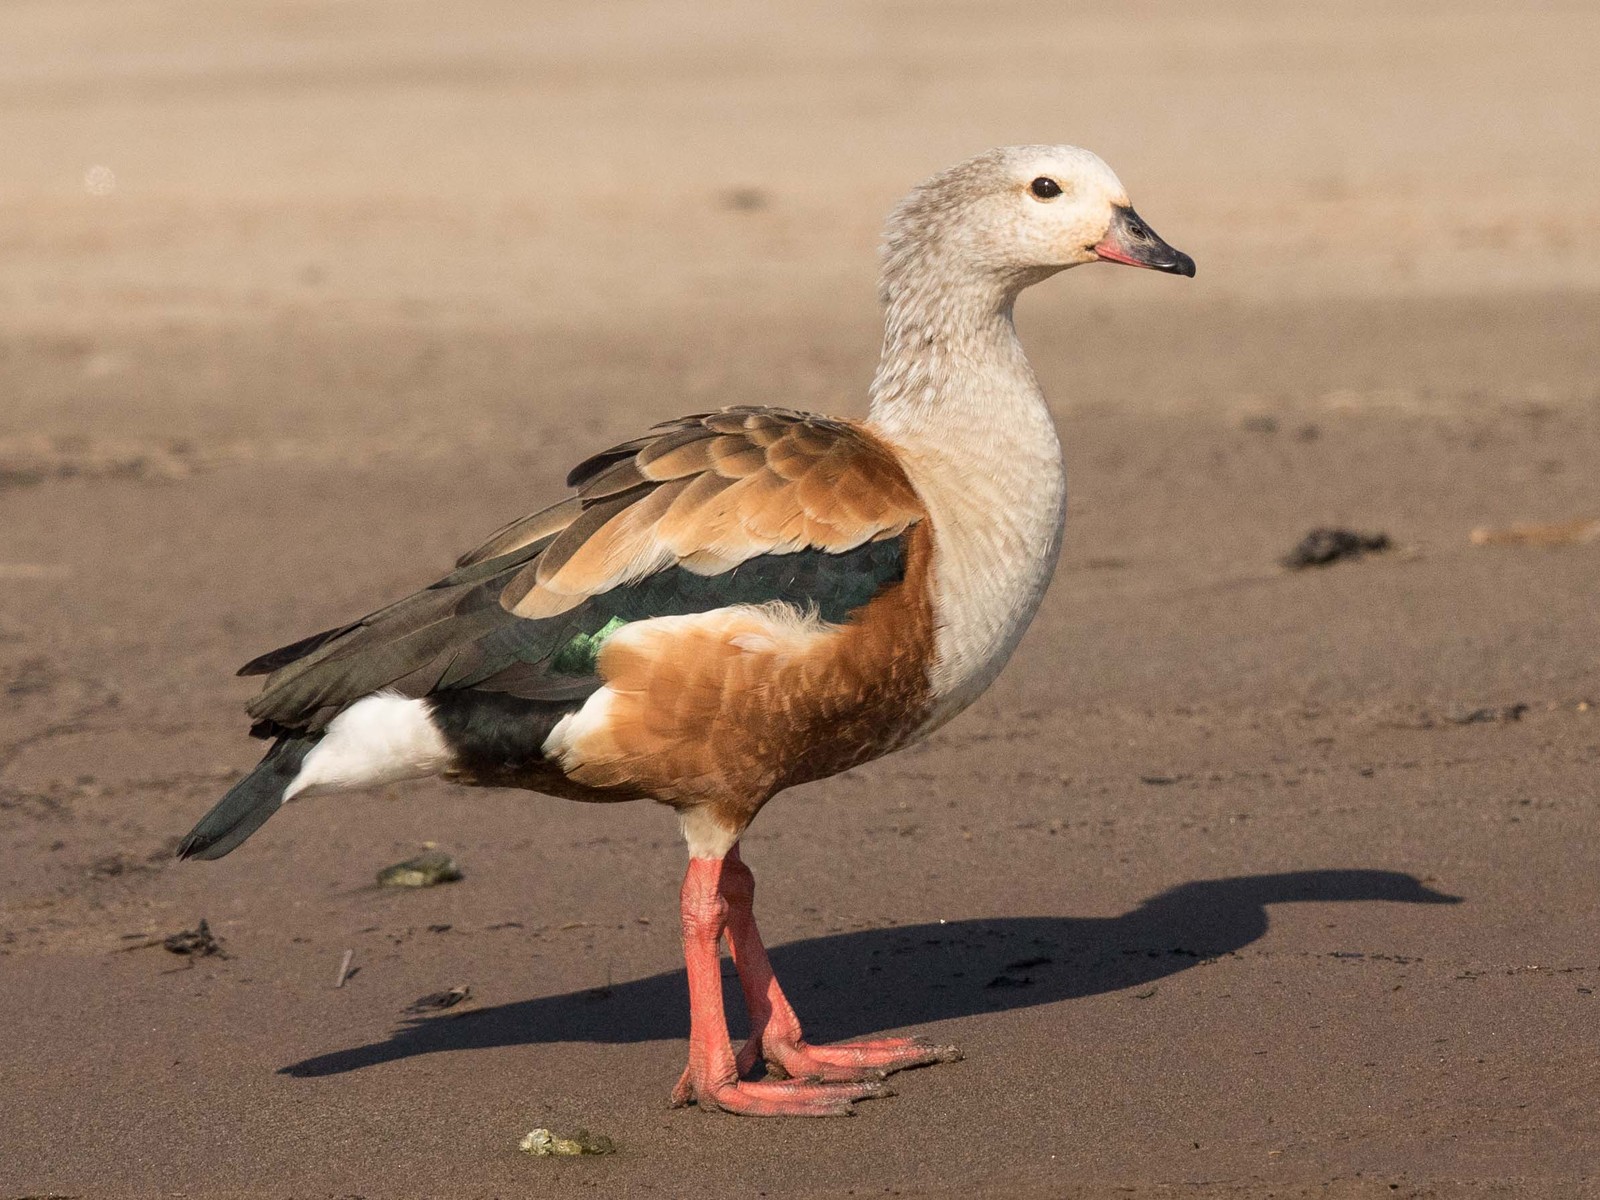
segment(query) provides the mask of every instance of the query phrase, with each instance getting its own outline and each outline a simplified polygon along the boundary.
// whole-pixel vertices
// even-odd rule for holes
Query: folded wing
[[[905,573],[905,531],[925,515],[920,501],[890,450],[858,425],[780,409],[736,408],[682,418],[584,461],[568,477],[574,496],[507,526],[459,562],[457,570],[432,586],[357,622],[315,635],[251,661],[239,673],[270,675],[249,708],[261,736],[322,729],[343,707],[378,690],[415,697],[471,688],[557,704],[579,703],[600,685],[594,663],[603,639],[625,622],[747,604],[784,603],[838,624]]]

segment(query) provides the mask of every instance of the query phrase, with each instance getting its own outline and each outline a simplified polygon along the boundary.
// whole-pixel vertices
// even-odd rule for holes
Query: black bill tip
[[[1192,278],[1196,273],[1194,259],[1170,246],[1154,232],[1130,206],[1122,205],[1113,209],[1113,219],[1104,239],[1092,248],[1100,259]]]
[[[1195,263],[1191,256],[1179,251],[1174,250],[1172,260],[1169,264],[1161,265],[1153,265],[1153,269],[1175,274],[1190,278],[1195,277],[1196,271]]]

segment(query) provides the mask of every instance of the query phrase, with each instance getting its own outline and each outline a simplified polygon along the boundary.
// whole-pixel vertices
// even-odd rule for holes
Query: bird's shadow
[[[1297,901],[1382,901],[1412,903],[1456,903],[1459,899],[1433,890],[1408,874],[1374,869],[1327,869],[1189,882],[1152,897],[1122,916],[1103,918],[1034,916],[952,921],[834,934],[772,947],[770,959],[813,1038],[823,1042],[872,1032],[1101,994],[1147,984],[1247,946],[1267,932],[1269,904]],[[687,1037],[687,989],[681,969],[612,986],[531,999],[471,1011],[410,1020],[384,1040],[319,1055],[282,1068],[280,1073],[301,1077],[325,1076],[423,1054],[525,1044],[564,1042],[626,1043]],[[743,1013],[730,977],[727,1000],[730,1016]]]

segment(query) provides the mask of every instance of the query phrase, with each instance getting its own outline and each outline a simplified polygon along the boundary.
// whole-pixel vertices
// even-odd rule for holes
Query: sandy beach
[[[1473,531],[1600,519],[1600,92],[1592,78],[1600,15],[1591,5],[989,4],[229,4],[55,2],[9,6],[0,26],[0,974],[0,1197],[855,1196],[1226,1198],[1564,1198],[1600,1194],[1600,538],[1473,539]],[[222,862],[177,863],[175,842],[260,753],[246,736],[244,660],[427,584],[495,527],[552,499],[577,459],[677,414],[748,402],[860,415],[877,353],[876,236],[887,208],[918,178],[994,143],[1077,142],[1110,161],[1151,226],[1198,262],[1194,281],[1094,266],[1028,292],[1017,321],[1066,443],[1072,501],[1057,582],[1007,672],[978,704],[923,745],[774,800],[744,841],[774,962],[816,1040],[910,1030],[963,1046],[965,1061],[905,1074],[849,1121],[752,1121],[666,1107],[688,1031],[676,911],[684,848],[669,811],[419,783],[294,804]],[[1279,561],[1311,528],[1387,533],[1390,551],[1295,573]],[[432,843],[456,856],[466,878],[428,890],[378,889],[375,873]],[[547,1161],[516,1149],[534,1127],[606,1134],[617,1154]],[[180,956],[159,943],[205,919],[223,953]],[[407,1011],[419,997],[465,985],[471,998],[439,1013]]]

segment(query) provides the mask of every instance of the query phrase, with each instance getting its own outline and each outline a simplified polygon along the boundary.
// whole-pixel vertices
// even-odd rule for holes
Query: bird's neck
[[[1017,287],[976,284],[896,289],[891,279],[885,289],[887,308],[883,356],[872,387],[868,427],[895,447],[931,518],[935,541],[934,591],[941,629],[938,661],[931,672],[938,701],[930,724],[940,723],[980,694],[998,672],[1033,616],[1055,566],[1065,516],[1066,482],[1060,444],[1042,392],[1018,340],[1011,315]]]
[[[928,272],[903,279],[891,274],[884,282],[885,330],[879,366],[871,388],[870,423],[886,432],[920,440],[961,434],[963,425],[987,426],[990,422],[979,410],[993,401],[1012,402],[1020,419],[1028,408],[1042,407],[1038,386],[1017,338],[1012,316],[1017,289],[988,278],[954,283]]]
[[[957,450],[976,470],[1021,455],[1037,451],[1058,463],[1059,446],[1043,395],[1017,337],[1012,313],[1018,292],[1054,271],[1017,272],[1010,275],[975,275],[940,269],[938,257],[908,257],[888,265],[881,292],[885,303],[885,332],[880,362],[870,390],[869,424],[907,450],[946,448]]]
[[[929,457],[965,478],[1009,479],[1047,503],[1056,501],[1062,472],[1060,444],[1044,397],[1017,337],[1012,315],[1016,294],[1030,280],[978,280],[956,284],[925,278],[898,280],[892,276],[885,281],[886,318],[882,356],[871,388],[868,425],[914,460]]]

